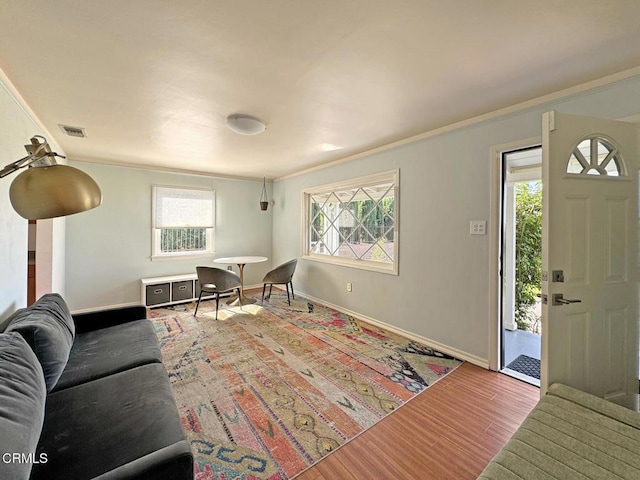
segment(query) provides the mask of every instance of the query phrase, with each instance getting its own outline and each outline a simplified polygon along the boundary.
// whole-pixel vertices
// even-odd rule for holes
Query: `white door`
[[[635,124],[567,115],[549,111],[543,115],[543,188],[542,318],[541,394],[545,393],[548,386],[560,382],[630,407],[638,390],[638,289],[636,284],[638,215],[637,210],[637,128]]]

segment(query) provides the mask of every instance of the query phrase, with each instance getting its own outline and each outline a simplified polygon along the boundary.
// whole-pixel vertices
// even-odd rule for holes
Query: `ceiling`
[[[0,1],[0,67],[70,159],[117,164],[138,165],[253,178],[276,178],[335,160],[640,65],[640,10],[637,0],[541,0],[533,1],[493,0],[249,0],[227,1],[193,0],[60,0]],[[265,120],[268,129],[258,136],[244,136],[232,132],[224,125],[227,114],[251,114]],[[87,129],[85,139],[63,135],[59,123]]]

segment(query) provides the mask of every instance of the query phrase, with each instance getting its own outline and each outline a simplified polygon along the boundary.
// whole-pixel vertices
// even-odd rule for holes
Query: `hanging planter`
[[[268,201],[266,187],[266,177],[263,177],[263,187],[260,202],[260,209],[265,212],[268,208]]]

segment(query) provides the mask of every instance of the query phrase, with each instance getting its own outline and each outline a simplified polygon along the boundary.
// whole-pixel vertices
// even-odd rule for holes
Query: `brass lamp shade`
[[[96,182],[87,174],[71,166],[58,164],[47,166],[30,167],[15,178],[10,187],[9,193],[11,204],[18,214],[27,219],[44,219],[69,215],[92,209],[100,205],[102,201],[102,194]]]

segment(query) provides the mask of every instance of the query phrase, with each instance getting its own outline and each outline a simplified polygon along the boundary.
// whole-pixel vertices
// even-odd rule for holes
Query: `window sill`
[[[388,264],[379,262],[375,262],[336,257],[324,255],[311,254],[302,256],[303,259],[323,263],[342,266],[392,275],[398,275],[398,270],[397,261],[393,264]]]
[[[171,254],[153,255],[150,257],[151,261],[164,261],[181,260],[196,259],[205,258],[209,258],[213,259],[215,257],[215,253],[207,252],[206,253],[200,252],[195,253],[177,253]]]

